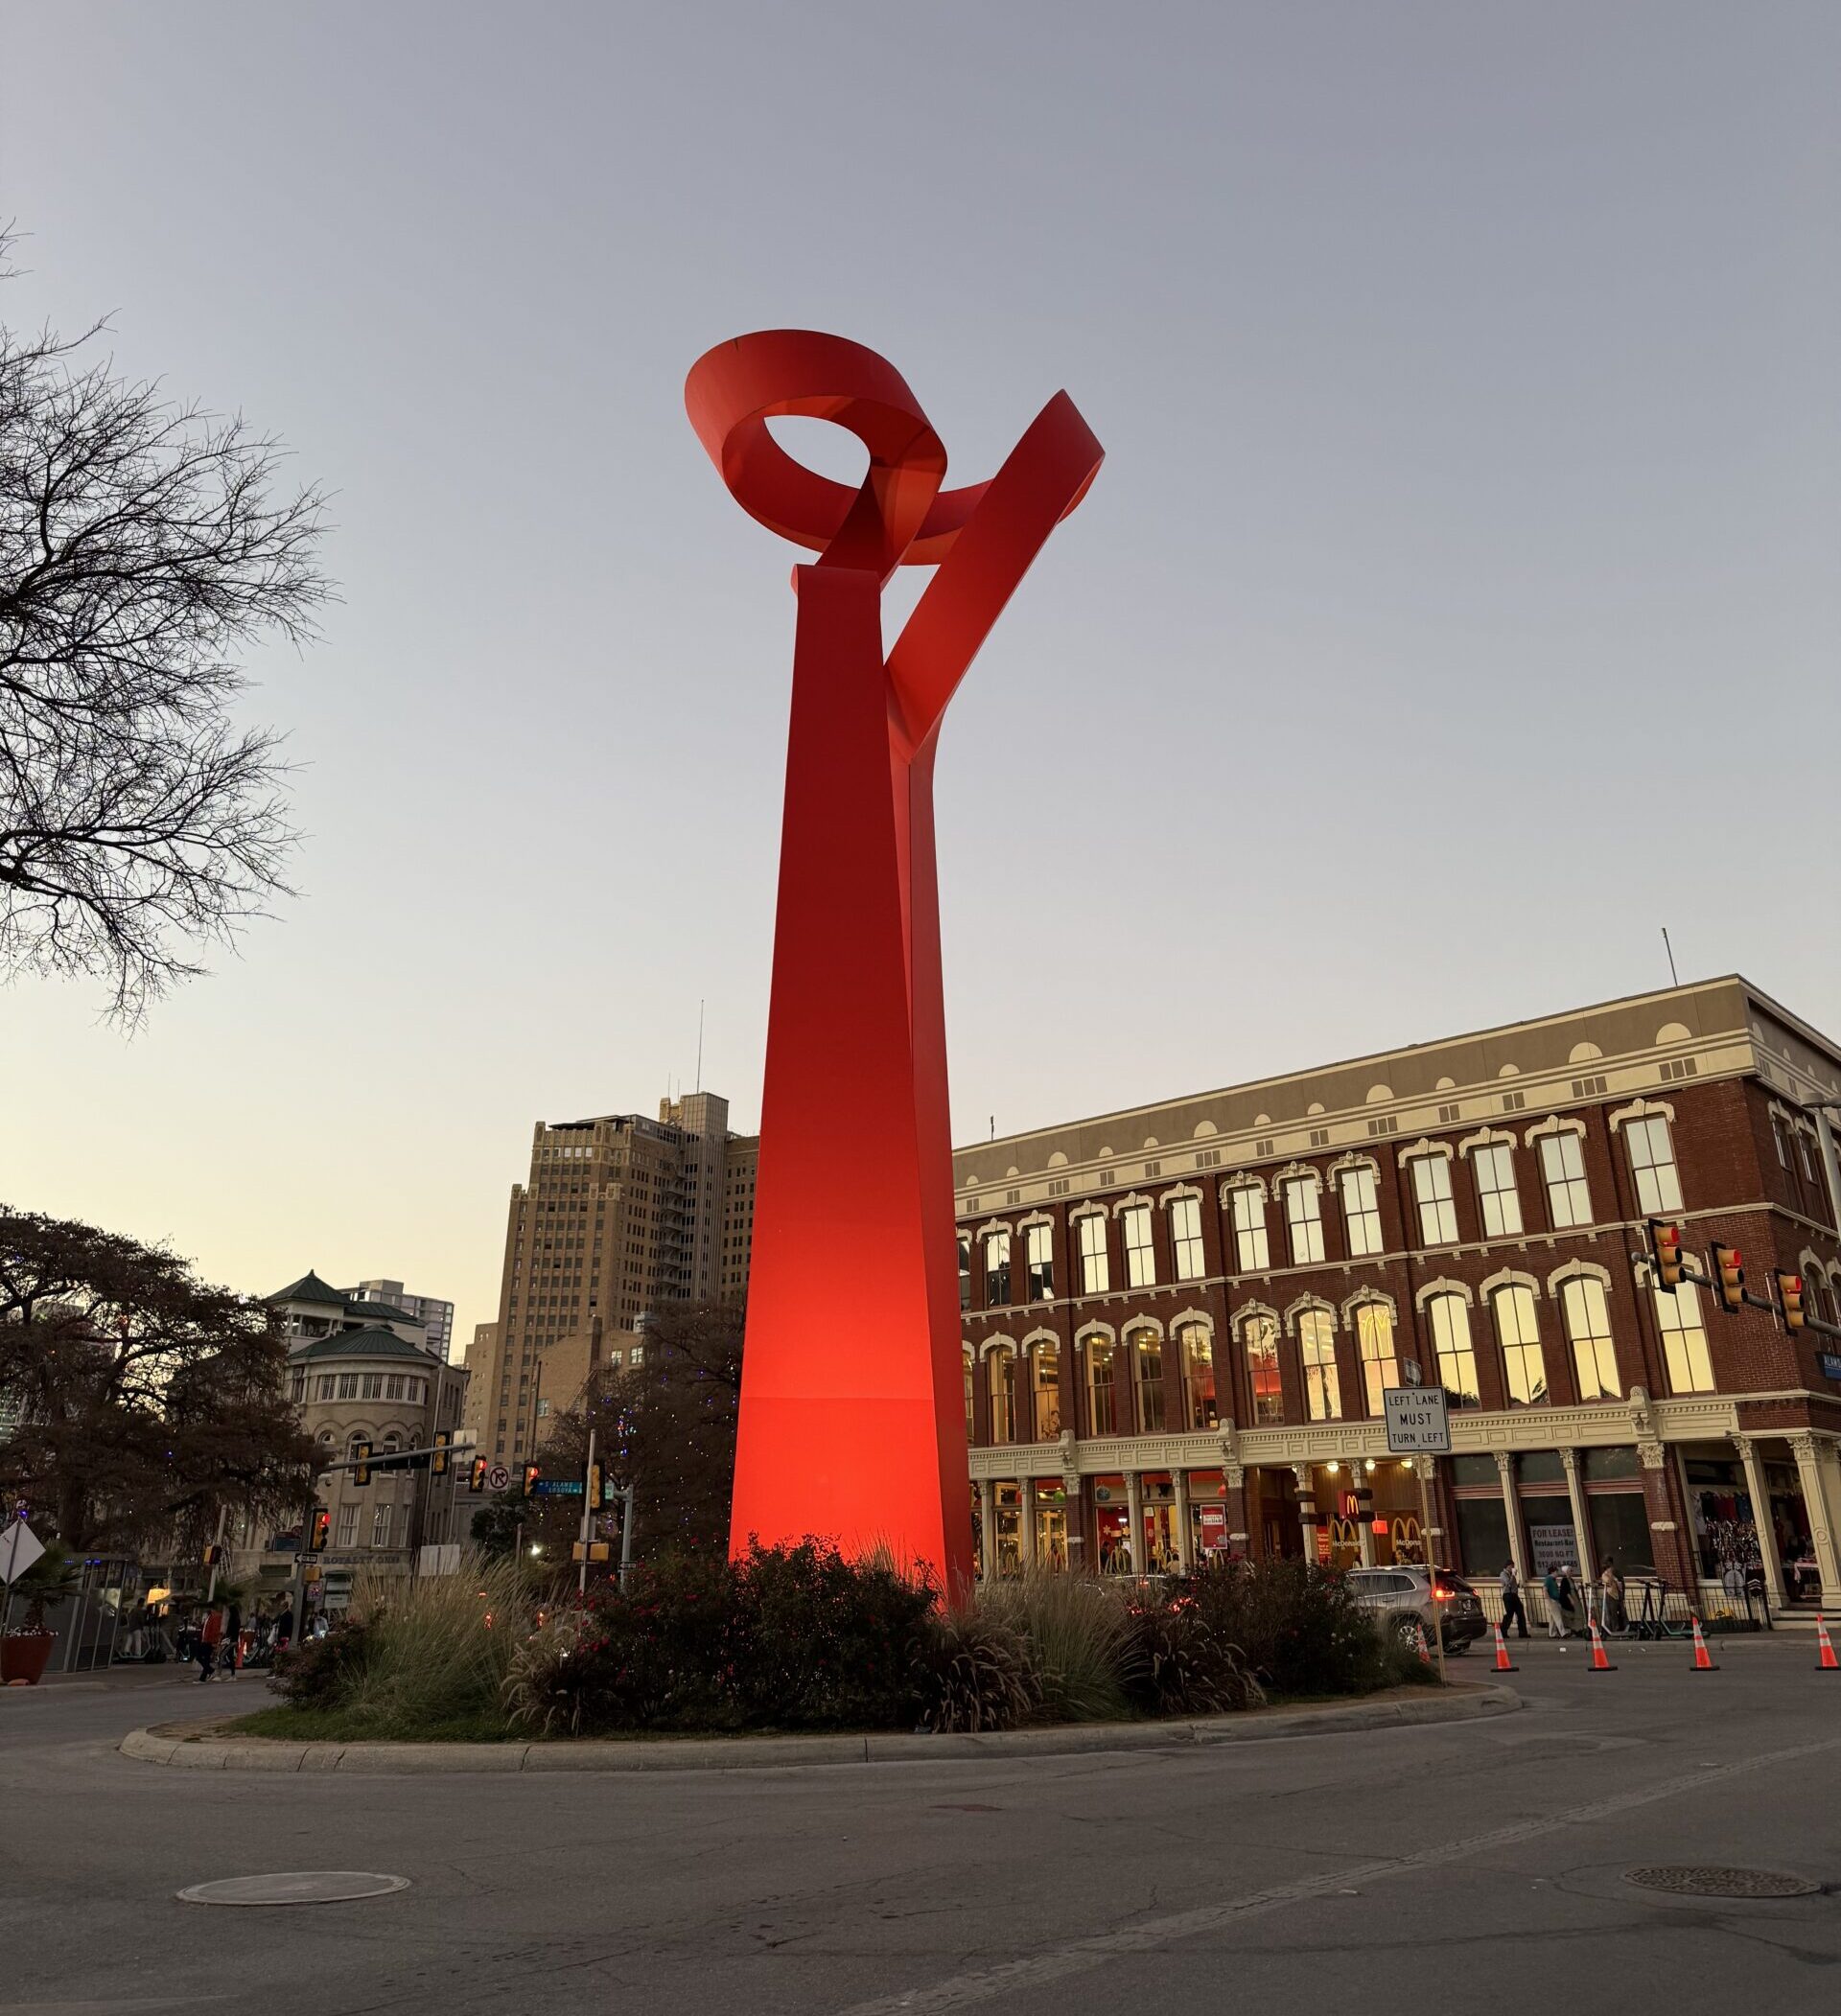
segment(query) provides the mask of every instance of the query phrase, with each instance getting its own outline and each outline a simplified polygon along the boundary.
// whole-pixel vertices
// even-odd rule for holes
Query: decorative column
[[[1657,1571],[1697,1599],[1698,1564],[1677,1517],[1678,1507],[1668,1489],[1666,1446],[1658,1438],[1643,1437],[1638,1444],[1646,1512],[1651,1529]]]
[[[1067,1556],[1069,1572],[1097,1572],[1097,1560],[1088,1558],[1094,1551],[1089,1536],[1086,1502],[1078,1467],[1077,1440],[1073,1427],[1062,1428],[1059,1440],[1066,1518]],[[1064,1419],[1071,1422],[1074,1418],[1071,1395],[1064,1394]]]
[[[1528,1573],[1526,1541],[1520,1515],[1515,1483],[1515,1457],[1512,1451],[1498,1449],[1494,1452],[1504,1507],[1506,1527],[1512,1562],[1519,1580],[1526,1583]],[[1477,1572],[1480,1564],[1470,1564],[1472,1571]]]
[[[1831,1481],[1837,1459],[1833,1443],[1806,1430],[1793,1433],[1786,1438],[1796,1460],[1805,1506],[1810,1523],[1812,1546],[1821,1584],[1821,1599],[1825,1610],[1841,1607],[1841,1546],[1837,1546],[1837,1518],[1841,1516],[1841,1487]]]
[[[1144,1528],[1141,1472],[1130,1469],[1126,1473],[1128,1496],[1129,1556],[1132,1574],[1145,1573],[1146,1540]]]
[[[1034,1478],[1025,1476],[1018,1481],[1019,1502],[1019,1552],[1022,1568],[1027,1569],[1034,1565],[1036,1513]]]
[[[1567,1447],[1559,1451],[1567,1481],[1569,1497],[1579,1558],[1577,1564],[1582,1580],[1596,1580],[1600,1565],[1596,1560],[1596,1549],[1589,1518],[1589,1508],[1583,1489],[1578,1450]]]
[[[1229,1555],[1237,1554],[1244,1559],[1251,1559],[1248,1520],[1246,1466],[1237,1463],[1223,1465],[1223,1497]]]
[[[982,1579],[989,1582],[996,1580],[996,1536],[994,1484],[988,1479],[981,1481],[979,1489],[981,1532]]]
[[[1429,1564],[1435,1560],[1437,1567],[1450,1571],[1454,1566],[1445,1541],[1437,1457],[1422,1454],[1413,1458],[1417,1471],[1425,1480],[1424,1502],[1427,1508],[1428,1521],[1425,1536],[1426,1558]]]
[[[1361,1459],[1357,1459],[1353,1470],[1355,1481],[1353,1495],[1356,1511],[1361,1565],[1371,1568],[1375,1565],[1373,1533],[1373,1492],[1367,1478],[1367,1472]]]
[[[1759,1560],[1772,1610],[1781,1611],[1786,1603],[1786,1590],[1770,1514],[1768,1488],[1754,1437],[1736,1433],[1732,1438],[1737,1449],[1744,1471],[1748,1496],[1752,1505]]]
[[[1191,1573],[1194,1564],[1189,1515],[1189,1500],[1186,1471],[1179,1467],[1172,1471],[1173,1510],[1178,1567],[1183,1574]]]
[[[1318,1559],[1317,1541],[1318,1514],[1315,1496],[1314,1472],[1311,1465],[1300,1463],[1292,1467],[1297,1489],[1298,1512],[1306,1562],[1315,1562]]]

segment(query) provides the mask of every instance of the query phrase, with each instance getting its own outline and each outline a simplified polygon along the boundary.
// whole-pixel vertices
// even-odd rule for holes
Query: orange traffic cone
[[[1519,1670],[1509,1657],[1507,1645],[1501,1625],[1497,1623],[1494,1627],[1495,1650],[1495,1671],[1505,1673]]]
[[[1818,1649],[1818,1671],[1841,1671],[1841,1660],[1837,1660],[1835,1650],[1823,1616],[1818,1613],[1817,1622]]]
[[[1712,1672],[1719,1670],[1710,1654],[1704,1636],[1700,1621],[1697,1616],[1691,1618],[1693,1649],[1692,1672]]]
[[[1433,1662],[1428,1636],[1423,1623],[1415,1621],[1418,1655],[1421,1662],[1429,1665]]]
[[[1616,1667],[1608,1659],[1597,1621],[1592,1620],[1589,1625],[1592,1648],[1591,1659],[1587,1670],[1595,1673],[1616,1671]]]

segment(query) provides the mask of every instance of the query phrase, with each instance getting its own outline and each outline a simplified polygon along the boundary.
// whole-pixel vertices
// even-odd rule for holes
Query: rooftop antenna
[[[1679,987],[1679,980],[1667,928],[1666,926],[1662,928],[1662,935],[1667,955],[1671,977],[1671,985]]]
[[[699,1028],[697,1049],[696,1080],[696,1090],[700,1095],[701,1087],[701,1068],[703,1050],[705,1003],[700,997],[699,1008]]]

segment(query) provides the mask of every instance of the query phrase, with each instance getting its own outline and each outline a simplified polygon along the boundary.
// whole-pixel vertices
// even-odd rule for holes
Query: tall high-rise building
[[[480,1327],[469,1355],[473,1414],[482,1454],[510,1464],[535,1449],[544,1419],[570,1406],[595,1369],[641,1361],[643,1319],[674,1304],[741,1300],[746,1295],[758,1139],[730,1132],[726,1099],[701,1092],[661,1101],[657,1121],[636,1114],[609,1115],[534,1127],[528,1179],[511,1190],[498,1320]]]
[[[407,1311],[423,1322],[427,1349],[443,1362],[450,1362],[454,1305],[450,1301],[408,1293],[401,1281],[379,1279],[365,1281],[341,1292],[351,1300],[383,1303]]]

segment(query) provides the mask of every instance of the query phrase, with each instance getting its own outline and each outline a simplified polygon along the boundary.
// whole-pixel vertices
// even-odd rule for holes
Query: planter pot
[[[9,1684],[18,1680],[36,1685],[41,1678],[56,1641],[54,1634],[40,1635],[11,1635],[0,1639],[0,1684]]]

